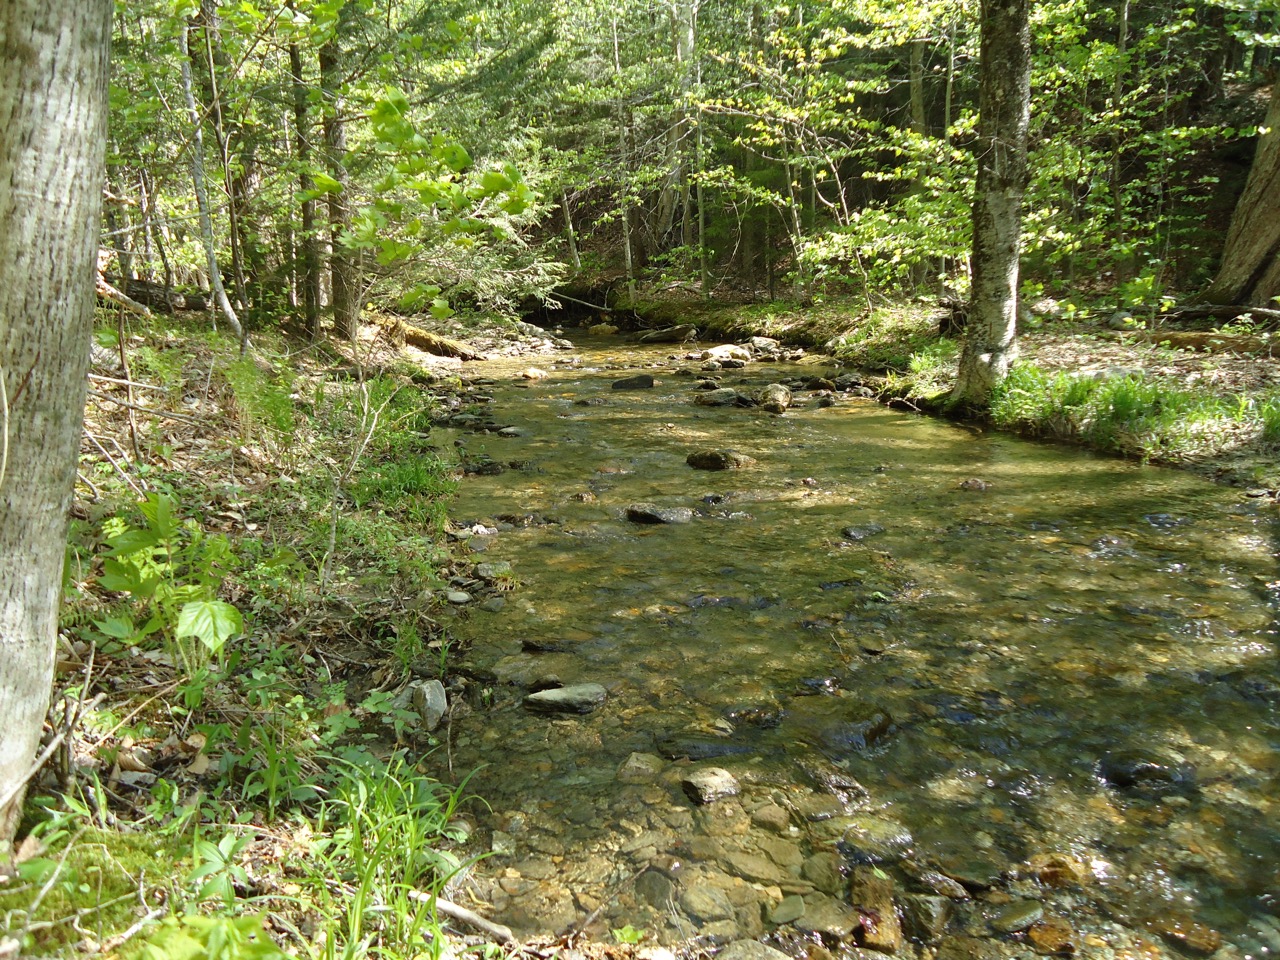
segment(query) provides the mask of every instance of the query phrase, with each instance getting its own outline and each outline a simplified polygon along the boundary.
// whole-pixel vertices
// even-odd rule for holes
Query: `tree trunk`
[[[310,124],[308,119],[307,94],[299,45],[296,41],[289,44],[289,57],[292,76],[295,150],[299,166],[299,189],[303,196],[301,204],[302,234],[298,248],[300,253],[302,300],[305,323],[313,339],[318,338],[320,327],[320,303],[321,281],[315,230],[316,222],[316,201],[313,195],[314,183],[311,172]]]
[[[337,32],[318,52],[321,81],[326,103],[323,125],[325,157],[330,175],[341,187],[327,195],[331,239],[330,276],[335,338],[354,342],[358,329],[360,303],[359,274],[354,252],[342,242],[351,224],[350,177],[346,165],[347,150],[345,121],[342,115],[344,108],[341,39],[350,22],[352,6],[348,5],[342,8]]]
[[[1221,264],[1216,278],[1200,299],[1210,303],[1270,306],[1274,298],[1280,296],[1280,81],[1273,86],[1269,111],[1264,124],[1267,131],[1260,136],[1256,154],[1243,192],[1237,204],[1227,236]]]
[[[972,287],[968,323],[953,403],[985,408],[995,385],[1004,378],[1017,354],[1016,323],[1023,196],[1027,178],[1027,143],[1030,107],[1030,0],[983,0],[981,15],[981,49],[978,133],[976,145],[978,168],[973,216]]]
[[[36,755],[51,688],[69,506],[82,424],[86,371],[93,313],[106,138],[108,61],[112,0],[49,3],[42,0],[4,0],[0,10],[0,128],[0,394],[4,444],[0,457],[0,731],[0,843],[11,840],[19,819],[26,780]]]
[[[194,98],[189,44],[192,27],[189,23],[182,31],[182,42],[185,49],[181,64],[182,83],[192,134],[190,149],[190,162],[198,216],[209,276],[212,303],[214,309],[220,311],[239,341],[242,354],[248,351],[247,335],[226,293],[218,266],[204,164],[204,150],[201,118]]]

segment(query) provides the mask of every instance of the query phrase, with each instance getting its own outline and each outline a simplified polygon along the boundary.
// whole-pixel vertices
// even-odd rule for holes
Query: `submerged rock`
[[[854,542],[860,542],[887,532],[886,528],[879,523],[874,522],[866,524],[844,527],[841,532],[843,537]]]
[[[1107,753],[1100,758],[1097,770],[1099,778],[1111,788],[1158,794],[1191,789],[1195,786],[1194,768],[1179,755],[1157,747],[1115,750]]]
[[[739,400],[739,393],[733,388],[723,388],[718,387],[704,391],[694,397],[695,404],[705,406],[722,406],[736,404]]]
[[[736,778],[725,769],[717,767],[709,767],[690,772],[682,778],[681,785],[686,795],[696,803],[704,805],[729,797],[736,796],[740,790],[739,784]]]
[[[680,507],[661,507],[651,503],[636,503],[628,506],[625,511],[626,519],[636,523],[645,524],[682,524],[691,522],[694,515],[692,508]]]
[[[855,865],[886,863],[900,861],[910,854],[914,844],[914,838],[906,827],[896,821],[869,815],[858,815],[847,817],[840,817],[828,822],[830,826],[843,830],[836,848],[847,861]]]
[[[896,954],[903,945],[903,932],[895,901],[895,884],[883,871],[868,867],[859,867],[852,871],[850,886],[850,902],[860,917],[862,931],[859,939],[864,946],[882,953]]]
[[[628,390],[649,389],[654,387],[656,382],[654,377],[649,374],[639,374],[612,382],[612,390]]]
[[[602,685],[595,683],[583,683],[542,691],[528,695],[524,700],[524,705],[535,712],[552,713],[568,713],[587,714],[601,706],[607,698],[607,690]]]
[[[704,450],[691,453],[686,457],[686,463],[692,468],[713,471],[719,471],[733,469],[740,469],[756,463],[755,459],[732,450]]]
[[[671,735],[658,738],[657,749],[661,755],[673,760],[686,758],[695,761],[728,756],[750,754],[756,751],[749,744],[723,738],[692,734],[690,735]]]
[[[991,928],[999,933],[1007,934],[1025,930],[1041,920],[1044,914],[1043,904],[1033,900],[1014,901],[998,909],[990,919]]]
[[[935,943],[943,936],[951,911],[951,902],[946,897],[934,895],[908,894],[901,901],[905,931],[910,937],[926,944]]]

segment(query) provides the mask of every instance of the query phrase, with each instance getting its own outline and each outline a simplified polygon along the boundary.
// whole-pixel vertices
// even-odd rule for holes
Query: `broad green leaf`
[[[114,617],[103,620],[94,620],[94,625],[106,636],[123,640],[127,640],[134,636],[135,627],[131,619],[124,617]]]
[[[322,194],[334,194],[341,193],[343,189],[342,184],[334,178],[322,172],[315,172],[312,177],[313,182],[317,191]]]
[[[189,636],[195,636],[215,655],[230,637],[243,631],[243,619],[239,611],[230,603],[215,601],[193,601],[185,604],[180,611],[175,636],[180,639]]]
[[[463,172],[471,166],[472,160],[469,154],[461,145],[454,143],[448,143],[439,148],[439,156],[441,161],[452,170],[456,172]]]
[[[455,311],[451,308],[446,300],[442,298],[435,298],[430,308],[430,312],[433,317],[439,320],[443,320],[453,316]]]

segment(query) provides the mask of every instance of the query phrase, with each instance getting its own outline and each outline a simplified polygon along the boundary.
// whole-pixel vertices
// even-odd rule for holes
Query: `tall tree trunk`
[[[622,199],[622,223],[624,254],[629,306],[634,304],[636,299],[636,286],[630,204],[624,187]],[[629,112],[620,99],[618,106],[619,118],[619,162],[623,171],[628,171],[629,145],[628,130],[630,123]],[[612,34],[615,74],[620,80],[622,75],[620,56],[620,50],[616,17],[612,21]]]
[[[350,178],[346,163],[347,146],[345,129],[341,39],[350,25],[352,5],[343,6],[336,34],[318,52],[322,88],[326,103],[323,125],[326,162],[330,176],[340,185],[339,189],[328,194],[328,206],[331,250],[330,259],[330,278],[335,338],[353,342],[357,334],[360,308],[359,274],[354,252],[342,242],[351,224]]]
[[[202,122],[193,93],[190,47],[190,34],[194,27],[187,23],[182,32],[184,55],[181,60],[182,85],[192,134],[190,146],[190,163],[202,241],[206,257],[213,308],[220,312],[239,341],[242,354],[248,351],[247,334],[227,296],[218,264],[204,164],[204,148]]]
[[[1201,299],[1213,304],[1272,305],[1273,298],[1280,297],[1280,81],[1273,86],[1269,110],[1244,190],[1238,202],[1228,231],[1219,273]]]
[[[969,316],[953,403],[985,408],[995,385],[1004,378],[1017,354],[1016,323],[1023,194],[1026,186],[1031,64],[1029,18],[1030,0],[983,0],[981,10],[981,53],[977,153],[978,169],[973,217],[972,289]]]
[[[86,370],[92,323],[106,140],[108,61],[112,0],[49,3],[45,0],[5,0],[0,6],[0,124],[0,410],[4,420],[0,454],[0,732],[0,844],[13,839],[28,777],[36,755],[51,688],[69,508],[82,423]]]
[[[313,338],[317,338],[320,331],[321,280],[316,235],[316,202],[311,168],[312,156],[307,105],[308,100],[299,45],[294,41],[289,44],[289,56],[292,80],[295,147],[295,153],[299,167],[299,189],[303,197],[301,204],[302,234],[298,247],[300,254],[297,258],[301,267],[300,283],[305,323]]]

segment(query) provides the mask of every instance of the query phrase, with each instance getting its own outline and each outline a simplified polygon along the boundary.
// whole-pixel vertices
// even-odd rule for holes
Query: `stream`
[[[1280,766],[1276,661],[1280,536],[1275,503],[1186,474],[1015,439],[884,407],[811,379],[841,374],[825,363],[758,362],[708,375],[691,347],[641,347],[583,335],[570,352],[531,361],[549,375],[522,380],[530,359],[467,364],[474,401],[431,437],[468,467],[453,514],[486,576],[444,622],[462,653],[470,705],[448,727],[451,769],[472,776],[475,865],[466,881],[487,915],[524,935],[623,930],[655,945],[759,938],[791,954],[937,956],[948,960],[1056,955],[1120,957],[1280,955],[1280,831],[1274,811]],[[793,405],[784,413],[694,402],[707,375],[746,394],[790,381]],[[587,702],[533,709],[525,697],[541,689],[592,684]],[[697,470],[685,461],[695,451],[730,451],[754,460],[737,469]],[[646,372],[658,380],[653,388],[613,389],[614,381]]]

